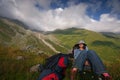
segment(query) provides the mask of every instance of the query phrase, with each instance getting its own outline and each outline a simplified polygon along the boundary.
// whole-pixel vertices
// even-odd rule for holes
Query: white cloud
[[[120,20],[118,20],[114,17],[110,16],[110,14],[102,14],[100,18],[100,21],[96,21],[92,19],[91,21],[93,21],[85,27],[87,28],[87,29],[96,31],[101,32],[107,32],[105,31],[110,32],[120,32]]]
[[[100,21],[103,22],[116,22],[118,20],[114,17],[110,16],[110,14],[102,14],[100,18]]]
[[[43,30],[48,31],[54,30],[60,28],[58,29],[63,29],[71,27],[85,28],[88,29],[95,31],[105,31],[116,32],[120,32],[120,20],[119,20],[115,17],[114,17],[109,14],[102,14],[100,18],[100,21],[97,21],[90,18],[86,15],[86,10],[89,6],[88,4],[84,4],[82,3],[78,5],[72,5],[63,9],[64,8],[49,9],[52,0],[0,0],[0,15],[15,19],[17,19],[24,22],[25,23],[30,26],[31,29]],[[40,9],[35,7],[36,3],[37,4],[44,8],[44,10],[38,10]]]

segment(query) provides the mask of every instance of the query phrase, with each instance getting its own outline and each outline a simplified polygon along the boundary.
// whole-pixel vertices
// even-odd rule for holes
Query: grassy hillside
[[[113,77],[114,80],[119,80],[120,78],[120,54],[120,39],[119,35],[114,34],[114,35],[104,33],[99,33],[83,29],[71,28],[63,30],[58,30],[44,34],[38,32],[34,32],[29,30],[24,29],[22,23],[20,25],[15,22],[7,19],[0,19],[0,65],[1,63],[0,70],[0,80],[36,80],[39,74],[40,73],[36,72],[31,73],[30,71],[30,67],[37,64],[42,63],[44,62],[45,58],[56,53],[54,50],[65,53],[69,53],[67,52],[72,49],[73,45],[79,41],[80,39],[85,40],[89,48],[95,50],[97,53],[101,58],[103,60],[107,67],[107,69]],[[69,74],[67,74],[67,76],[65,79],[65,80],[69,80]],[[22,55],[22,59],[19,60],[19,56],[20,58]],[[69,70],[68,68],[67,73],[70,73]]]
[[[43,41],[36,36],[34,32],[24,29],[23,27],[17,24],[10,20],[4,19],[0,19],[0,80],[34,80],[38,77],[39,73],[31,73],[30,71],[30,67],[37,64],[42,63],[43,63],[45,58],[50,55],[55,53],[50,47],[45,44],[44,43]]]
[[[107,37],[100,33],[95,32],[87,30],[74,28],[68,28],[70,29],[61,30],[57,30],[51,33],[52,34],[58,39],[61,43],[62,44],[68,48],[71,49],[75,43],[79,42],[81,40],[85,40],[85,41],[87,44],[89,48],[90,49],[95,50],[98,54],[99,55],[100,55],[103,60],[110,62],[115,60],[116,62],[119,58],[120,52],[120,41],[119,43],[120,39],[118,38],[113,38]]]
[[[39,39],[34,35],[34,33],[28,30],[26,30],[19,25],[14,23],[14,22],[4,19],[0,19],[0,44],[4,46],[8,46],[18,48],[22,50],[31,50],[32,52],[36,52],[41,50],[42,51],[43,51],[48,54],[51,53],[55,53],[47,46]]]
[[[75,43],[79,42],[79,40],[85,40],[85,41],[87,44],[89,49],[95,50],[100,57],[103,61],[107,68],[108,72],[110,72],[110,73],[113,77],[114,80],[119,80],[120,78],[120,63],[119,65],[120,61],[120,37],[116,34],[114,34],[114,36],[109,34],[109,37],[104,34],[99,33],[83,29],[71,28],[63,30],[57,30],[53,32],[50,33],[55,36],[60,42],[63,45],[70,49],[72,48]]]

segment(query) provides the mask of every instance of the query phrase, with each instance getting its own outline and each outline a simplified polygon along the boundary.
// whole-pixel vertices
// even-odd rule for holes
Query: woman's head
[[[79,48],[84,49],[86,49],[86,45],[87,46],[83,40],[80,40],[78,44],[79,44]]]
[[[86,43],[82,40],[81,39],[78,43],[73,46],[72,52],[74,55],[74,50],[76,49],[80,49],[81,48],[86,49],[87,44],[84,44]]]
[[[80,43],[79,45],[79,49],[86,49],[86,46],[88,46],[84,43]]]

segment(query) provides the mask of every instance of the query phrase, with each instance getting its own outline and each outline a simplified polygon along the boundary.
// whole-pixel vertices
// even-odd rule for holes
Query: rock
[[[31,45],[27,45],[29,46],[26,46],[20,49],[23,51],[29,51],[35,47]]]
[[[35,65],[30,68],[30,72],[38,72],[40,64],[37,64]]]
[[[24,60],[24,57],[22,56],[17,56],[17,58],[15,59],[20,60]]]
[[[39,51],[35,54],[39,55],[44,54],[44,51]]]

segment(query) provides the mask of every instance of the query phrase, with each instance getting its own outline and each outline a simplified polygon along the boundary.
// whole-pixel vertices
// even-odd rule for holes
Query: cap
[[[78,43],[78,44],[82,44],[80,43],[84,44],[86,43],[82,40],[81,39]]]

